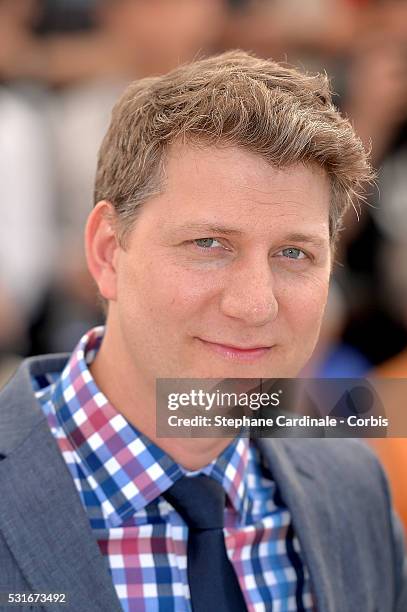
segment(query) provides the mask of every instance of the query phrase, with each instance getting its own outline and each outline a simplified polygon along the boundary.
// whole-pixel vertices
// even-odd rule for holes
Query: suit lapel
[[[118,612],[122,609],[116,595],[105,558],[101,554],[71,477],[45,419],[41,419],[32,432],[7,458],[0,462],[0,528],[25,578],[35,592],[49,591],[67,593],[68,604],[66,610],[72,612],[80,610],[98,610],[102,612]],[[48,604],[45,609],[58,611],[61,606]]]
[[[335,511],[331,497],[325,487],[323,478],[319,479],[315,476],[321,471],[319,466],[313,466],[313,454],[307,443],[316,441],[299,439],[287,440],[276,439],[270,440],[260,439],[256,441],[278,485],[282,498],[290,511],[295,532],[301,546],[302,555],[310,574],[312,586],[318,612],[331,612],[348,609],[349,601],[343,582],[341,571],[339,533],[335,523]]]

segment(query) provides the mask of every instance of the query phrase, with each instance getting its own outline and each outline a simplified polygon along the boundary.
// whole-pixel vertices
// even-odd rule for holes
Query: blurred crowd
[[[108,123],[112,104],[130,80],[165,72],[184,60],[230,48],[241,48],[311,70],[325,70],[332,79],[336,103],[349,118],[371,153],[378,179],[358,211],[348,211],[337,254],[327,312],[318,349],[306,375],[358,377],[375,372],[387,377],[407,377],[407,0],[0,0],[0,387],[24,355],[72,350],[82,332],[103,320],[96,293],[86,269],[82,240],[84,222],[93,202],[92,188],[98,147]]]

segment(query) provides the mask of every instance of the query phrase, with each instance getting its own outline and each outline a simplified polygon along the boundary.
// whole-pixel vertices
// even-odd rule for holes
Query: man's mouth
[[[197,337],[197,339],[205,348],[227,359],[238,361],[254,361],[263,357],[269,353],[272,347],[273,346],[258,345],[242,346],[244,345],[231,344],[216,342]]]

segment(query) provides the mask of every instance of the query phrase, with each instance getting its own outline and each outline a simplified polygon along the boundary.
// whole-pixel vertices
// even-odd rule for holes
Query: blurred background
[[[407,378],[407,0],[0,0],[0,387],[8,379],[24,356],[71,350],[83,332],[103,320],[85,263],[82,241],[84,223],[91,207],[97,151],[108,124],[112,105],[129,81],[145,76],[159,74],[195,57],[232,48],[241,48],[307,69],[326,71],[332,79],[336,105],[347,115],[371,153],[378,178],[359,214],[349,211],[339,244],[326,316],[318,348],[306,375],[356,377],[376,373],[382,376]],[[407,526],[407,441],[395,439],[373,442],[388,470],[398,508]]]

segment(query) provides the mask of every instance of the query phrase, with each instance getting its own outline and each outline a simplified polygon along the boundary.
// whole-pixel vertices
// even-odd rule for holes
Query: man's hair
[[[341,218],[350,205],[354,206],[363,196],[366,184],[372,179],[372,173],[365,150],[349,121],[341,116],[333,104],[327,75],[308,74],[272,61],[261,59],[242,51],[232,51],[183,65],[162,76],[132,82],[114,107],[110,126],[100,148],[95,187],[95,203],[103,199],[111,202],[115,209],[119,239],[123,245],[141,204],[163,190],[165,154],[171,144],[179,141],[204,146],[237,146],[260,156],[273,166],[283,168],[295,163],[316,164],[327,171],[331,184],[330,233],[332,245],[338,234]]]

